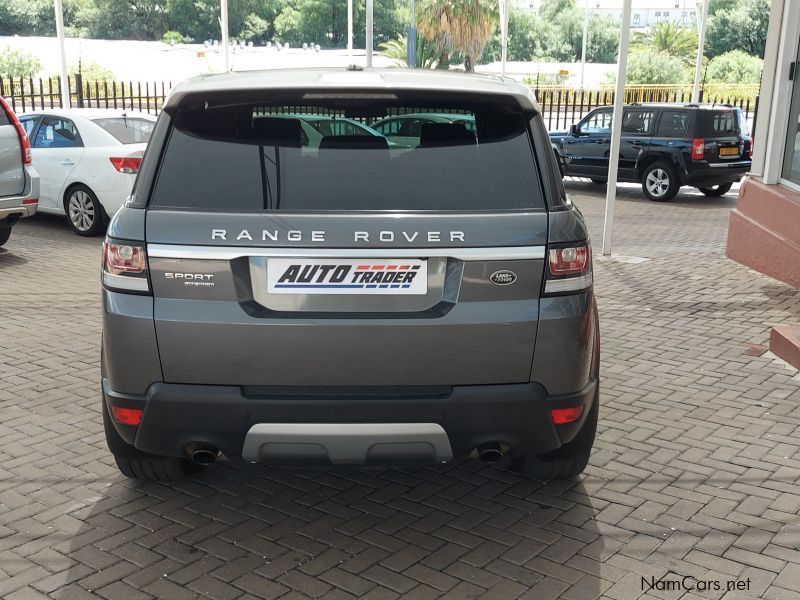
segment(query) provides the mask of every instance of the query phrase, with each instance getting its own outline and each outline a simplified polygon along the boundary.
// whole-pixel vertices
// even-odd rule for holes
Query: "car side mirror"
[[[578,135],[578,130],[576,125],[574,124],[573,123],[570,127],[569,131],[571,135],[576,136]]]

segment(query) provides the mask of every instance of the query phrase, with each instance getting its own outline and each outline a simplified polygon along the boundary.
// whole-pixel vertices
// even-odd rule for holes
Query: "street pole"
[[[373,41],[373,0],[366,0],[366,67],[372,67]]]
[[[348,39],[347,45],[348,53],[352,60],[353,50],[353,0],[347,0],[347,5],[348,19],[347,23]]]
[[[222,50],[224,54],[224,68],[225,72],[230,72],[229,44],[228,21],[228,4],[227,0],[221,0],[221,26],[222,46]]]
[[[612,122],[612,132],[609,157],[609,164],[602,249],[602,255],[611,255],[612,245],[614,211],[616,195],[622,123],[629,43],[632,0],[623,0],[623,6],[618,59],[616,86]]]
[[[65,50],[64,33],[63,10],[62,0],[54,0],[54,6],[57,34],[60,56],[60,70],[61,74],[60,83],[60,93],[63,108],[71,108],[71,103],[69,91],[69,80]]]
[[[581,58],[580,81],[580,89],[582,90],[584,87],[585,67],[588,41],[589,21],[589,12],[590,8],[589,4],[589,0],[586,0],[585,7],[585,15],[583,29]]]
[[[499,7],[501,24],[501,75],[505,77],[506,71],[507,54],[508,40],[508,11],[507,0],[499,0]]]
[[[411,14],[410,23],[407,40],[407,66],[410,68],[416,68],[417,64],[416,58],[416,48],[417,34],[415,24],[416,21],[415,16],[415,0],[411,0]]]
[[[704,53],[704,44],[705,34],[708,12],[708,7],[711,0],[704,0],[701,15],[701,20],[699,30],[697,58],[696,59],[695,74],[692,97],[692,103],[699,103],[700,84],[702,72],[702,61]]]

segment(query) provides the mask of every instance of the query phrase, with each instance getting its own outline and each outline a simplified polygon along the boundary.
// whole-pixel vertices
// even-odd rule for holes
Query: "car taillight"
[[[548,261],[544,293],[549,295],[576,292],[585,290],[591,287],[593,282],[591,260],[591,247],[587,242],[577,244],[562,244],[555,247],[551,245],[548,250]]]
[[[705,148],[705,144],[704,139],[700,138],[695,138],[692,142],[692,149],[691,156],[692,160],[702,160],[704,157]]]
[[[140,157],[111,157],[109,160],[118,172],[129,174],[137,174],[142,160]]]
[[[142,244],[113,240],[107,237],[103,245],[103,269],[102,278],[104,286],[109,289],[128,292],[149,292],[149,287],[146,250]]]
[[[32,161],[31,148],[29,139],[25,130],[16,115],[7,104],[4,99],[0,98],[0,109],[4,110],[10,122],[14,127],[16,131],[19,140],[21,153],[21,157],[23,164],[30,164]]]

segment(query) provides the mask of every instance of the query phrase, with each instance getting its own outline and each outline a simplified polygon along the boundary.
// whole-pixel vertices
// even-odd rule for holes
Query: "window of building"
[[[787,126],[787,132],[781,177],[795,184],[800,185],[800,84],[796,76],[792,84],[791,100]],[[798,55],[799,58],[795,60],[800,60],[800,51]]]
[[[640,22],[640,13],[639,15],[638,13],[633,15],[633,24],[639,24]]]

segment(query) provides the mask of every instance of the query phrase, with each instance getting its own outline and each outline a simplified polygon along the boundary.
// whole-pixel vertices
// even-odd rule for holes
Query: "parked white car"
[[[65,215],[78,235],[89,236],[104,232],[109,219],[123,204],[129,195],[145,149],[156,121],[155,117],[140,112],[97,109],[52,109],[22,114],[19,119],[30,139],[33,164],[40,176],[39,212]]]

